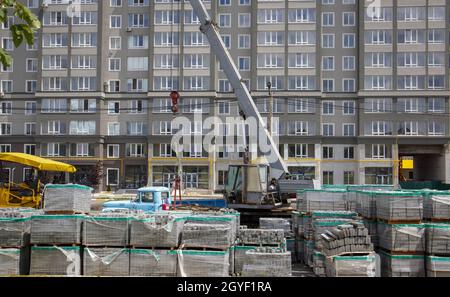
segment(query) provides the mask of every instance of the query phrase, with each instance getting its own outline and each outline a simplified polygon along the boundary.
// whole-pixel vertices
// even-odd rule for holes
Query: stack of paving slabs
[[[6,208],[8,209],[0,209],[0,247],[23,247],[27,245],[29,240],[29,236],[31,224],[31,217],[34,212],[27,212],[16,209]]]
[[[73,184],[67,184],[61,185],[57,184],[53,185],[49,184],[51,185],[46,185],[44,192],[45,198],[45,203],[44,208],[45,212],[58,212],[81,213],[86,213],[90,212],[91,208],[92,193],[93,189],[89,187],[81,185]]]
[[[378,222],[377,227],[379,239],[379,247],[385,250],[393,252],[404,252],[412,254],[422,254],[425,250],[425,224],[387,224],[383,222]]]
[[[237,220],[235,215],[205,215],[195,215],[187,217],[183,229],[181,237],[182,245],[185,247],[208,248],[224,250],[230,248],[236,241],[238,227],[237,226]]]
[[[313,270],[314,274],[320,277],[325,277],[326,275],[326,258],[321,252],[315,251],[313,254]]]
[[[222,217],[230,219],[227,221],[232,225],[233,231],[231,236],[236,237],[240,224],[240,214],[237,210],[224,208],[217,211],[213,210],[203,211],[196,211],[192,213],[192,217],[191,215],[190,218],[192,223],[193,217],[208,217],[212,218],[216,217],[222,218]],[[199,221],[203,221],[205,220],[201,220]]]
[[[375,277],[379,276],[379,271],[377,270],[376,259],[376,253],[372,253],[368,255],[354,256],[335,256],[326,258],[326,273],[327,277]]]
[[[246,256],[244,262],[242,274],[245,277],[288,277],[292,275],[292,267],[291,254],[283,249],[270,247],[258,247],[253,250],[246,251]]]
[[[376,198],[376,208],[377,218],[386,221],[402,222],[406,221],[409,222],[413,221],[420,222],[423,216],[423,199],[420,192],[385,191],[379,191],[377,192],[373,192]]]
[[[426,253],[430,255],[442,256],[446,256],[450,257],[450,223],[425,223],[426,229]]]
[[[181,234],[185,220],[183,216],[177,216],[173,214],[161,214],[141,214],[134,217],[130,220],[130,245],[136,247],[175,248],[179,246]]]
[[[300,238],[296,239],[296,253],[297,261],[300,262],[304,263],[305,257],[305,242],[307,242],[303,239],[298,239]]]
[[[165,250],[132,249],[130,251],[130,276],[141,276],[164,277],[175,277],[177,274],[177,262],[178,260],[177,251]]]
[[[424,219],[430,220],[445,221],[450,222],[450,192],[446,191],[434,191],[429,190],[429,191],[422,191],[423,197],[423,205],[424,209],[423,213]]]
[[[313,235],[314,233],[312,240],[313,240],[315,244],[315,248],[319,250],[322,248],[322,240],[321,242],[322,237],[321,234],[325,232],[327,230],[334,227],[344,224],[346,224],[354,222],[354,220],[353,219],[345,218],[340,218],[336,217],[328,218],[320,217],[322,218],[314,218],[312,221]]]
[[[253,246],[237,245],[232,247],[232,249],[234,252],[234,274],[239,275],[241,275],[245,260],[246,255],[246,251],[253,250],[257,247]]]
[[[379,246],[379,240],[377,230],[377,222],[376,220],[364,219],[362,220],[366,228],[368,229],[369,235],[371,237],[371,241],[375,248]]]
[[[356,211],[362,216],[367,219],[376,219],[377,213],[376,196],[377,192],[375,191],[356,191]]]
[[[39,247],[31,247],[31,256],[30,275],[46,275],[69,276],[77,276],[81,275],[81,248],[72,246],[68,247]]]
[[[259,227],[262,229],[280,229],[284,231],[285,233],[285,237],[288,237],[293,236],[292,227],[291,228],[291,223],[288,219],[278,218],[260,218],[259,221]]]
[[[281,245],[284,241],[285,237],[284,236],[284,231],[281,229],[242,229],[238,231],[238,239],[240,244],[247,245]]]
[[[128,245],[128,237],[129,229],[128,227],[131,216],[129,213],[114,212],[112,213],[96,213],[86,217],[83,226],[83,245],[88,246],[95,246],[124,247]]]
[[[426,273],[427,277],[450,277],[450,257],[428,256],[425,257],[426,265]]]
[[[367,229],[362,222],[355,221],[344,225],[341,225],[327,229],[321,235],[321,252],[328,257],[337,255],[359,253],[368,253],[373,252],[373,245],[371,244],[370,237]]]
[[[393,255],[386,252],[380,251],[379,253],[381,261],[381,277],[425,277],[425,263],[423,255]]]
[[[297,210],[308,213],[315,211],[347,211],[347,191],[343,189],[332,189],[318,190],[308,189],[299,192],[297,198]]]
[[[21,249],[17,248],[11,248],[1,249],[0,247],[0,276],[15,275],[23,275],[28,273],[29,258],[28,253],[29,250],[24,248]]]
[[[84,251],[83,269],[84,273],[83,274],[87,276],[130,276],[129,268],[130,270],[130,254],[129,249],[123,248],[85,248]]]
[[[187,250],[177,250],[178,255],[178,263],[177,276],[184,277],[224,277],[229,276],[230,269],[229,253],[228,251],[209,251]]]
[[[83,215],[34,215],[31,219],[31,244],[42,245],[68,245],[73,244],[77,245],[81,244],[81,229],[85,216]]]

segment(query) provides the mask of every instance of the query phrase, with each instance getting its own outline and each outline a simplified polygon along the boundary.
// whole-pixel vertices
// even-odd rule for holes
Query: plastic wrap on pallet
[[[208,214],[203,213],[194,213],[193,215],[186,217],[186,223],[207,224],[218,224],[222,225],[225,224],[230,225],[230,229],[231,239],[233,243],[236,241],[239,228],[238,221],[239,223],[239,217],[235,213],[227,214],[221,214],[220,212],[209,214],[212,212],[208,212]]]
[[[275,244],[281,245],[285,239],[284,235],[284,231],[281,229],[242,229],[238,231],[238,239],[240,244],[249,245],[277,245]]]
[[[370,253],[372,254],[361,256],[337,256],[326,258],[326,271],[327,277],[374,277],[378,276],[375,253]]]
[[[291,253],[282,249],[269,247],[259,247],[255,249],[247,251],[244,262],[242,274],[245,277],[287,277],[292,275],[292,266]]]
[[[426,229],[426,236],[425,234],[426,242],[426,250],[427,254],[446,256],[450,256],[450,223],[425,223]]]
[[[357,191],[356,194],[357,203],[356,204],[356,211],[364,217],[370,219],[375,219],[377,215],[376,200],[376,192],[374,191]]]
[[[29,237],[31,224],[31,220],[30,216],[23,217],[13,218],[0,217],[0,246],[7,247],[22,247],[27,245],[29,241]]]
[[[32,216],[31,221],[31,236],[30,240],[31,244],[54,245],[81,244],[81,229],[85,216],[83,215],[40,215],[38,216]]]
[[[323,253],[326,257],[344,254],[361,253],[361,252],[368,253],[373,252],[373,247],[367,229],[361,221],[355,221],[349,223],[326,229],[316,241],[316,248]]]
[[[283,230],[286,237],[292,236],[293,234],[290,220],[289,219],[279,218],[260,218],[259,221],[259,227],[262,229],[279,229]]]
[[[412,252],[425,252],[425,224],[387,224],[382,222],[378,222],[377,227],[378,234],[379,240],[379,246],[384,249],[389,251]]]
[[[347,209],[346,203],[347,197],[346,199],[347,190],[341,190],[337,189],[313,190],[309,189],[304,191],[304,193],[299,192],[301,198],[297,204],[299,206],[298,210],[303,212],[324,211],[346,211]]]
[[[427,256],[425,257],[426,263],[426,273],[427,277],[450,277],[450,257],[431,256]]]
[[[81,185],[73,184],[62,184],[64,185],[56,184],[50,184],[45,186],[44,192],[45,198],[44,209],[47,213],[47,211],[69,211],[79,213],[86,213],[90,212],[91,208],[92,194],[93,189],[89,187]]]
[[[191,222],[185,224],[183,228],[182,237],[182,246],[187,247],[212,248],[225,249],[229,248],[234,242],[232,236],[232,232],[230,224],[213,224],[191,223]]]
[[[423,206],[424,208],[423,215],[425,219],[450,220],[450,192],[434,191],[424,191],[423,196],[424,200],[423,201],[424,205]]]
[[[130,221],[130,246],[142,247],[175,248],[179,246],[181,234],[185,220],[183,216],[157,214],[155,215],[146,214],[134,217]]]
[[[30,275],[46,275],[69,276],[77,276],[81,275],[81,247],[60,247],[55,246],[51,247],[31,247],[31,254]]]
[[[377,229],[377,221],[375,220],[363,219],[363,223],[368,230],[369,234],[370,238],[371,236],[371,241],[375,248],[379,246],[379,241]]]
[[[317,251],[314,251],[312,256],[313,260],[313,270],[314,274],[320,277],[325,277],[326,275],[326,265],[325,260],[326,262],[326,258],[321,252]]]
[[[376,208],[377,218],[389,221],[418,221],[422,220],[423,214],[423,199],[420,192],[384,191],[374,192],[376,199]]]
[[[0,249],[0,276],[13,275],[20,275],[21,273],[21,249],[16,249],[13,248],[9,249]]]
[[[98,213],[91,216],[86,216],[83,226],[83,233],[82,235],[83,245],[90,246],[102,246],[123,247],[128,245],[128,238],[129,230],[128,226],[130,218],[130,215],[126,213]]]
[[[425,277],[425,263],[423,255],[394,255],[384,252],[380,252],[381,266],[381,277]]]
[[[129,249],[123,248],[84,248],[83,270],[83,274],[87,276],[129,276],[130,258]]]
[[[159,250],[137,249],[130,249],[130,276],[140,276],[163,277],[175,277],[177,274],[177,252],[169,250]]]
[[[233,247],[234,253],[234,274],[237,275],[241,275],[242,273],[244,263],[246,254],[247,251],[255,249],[255,246],[235,246]]]
[[[185,250],[177,250],[178,256],[178,263],[177,276],[184,277],[224,277],[229,276],[229,251],[207,251]]]
[[[240,213],[237,211],[233,209],[224,208],[217,211],[212,210],[204,211],[194,211],[190,217],[219,217],[219,218],[223,217],[227,218],[231,218],[233,223],[232,224],[235,228],[237,234],[240,224]]]

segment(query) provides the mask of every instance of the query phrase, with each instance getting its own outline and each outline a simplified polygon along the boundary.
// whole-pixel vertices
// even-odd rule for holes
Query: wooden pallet
[[[450,218],[433,218],[429,219],[430,222],[441,223],[450,223]]]

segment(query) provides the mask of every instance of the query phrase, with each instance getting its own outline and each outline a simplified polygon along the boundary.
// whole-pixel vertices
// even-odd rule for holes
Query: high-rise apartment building
[[[381,0],[381,7],[373,6],[378,1],[352,0],[213,0],[205,2],[261,113],[266,117],[269,112],[267,82],[271,82],[274,97],[272,133],[278,137],[280,150],[294,178],[318,178],[325,184],[390,184],[405,179],[450,181],[449,86],[450,5],[444,0]],[[69,178],[73,182],[90,184],[100,176],[100,189],[136,188],[148,184],[168,186],[179,164],[170,144],[177,127],[172,126],[170,91],[177,90],[182,94],[180,115],[193,120],[185,134],[204,135],[210,130],[201,122],[212,115],[222,119],[239,116],[237,101],[225,75],[210,48],[188,1],[177,0],[81,0],[77,1],[55,0],[23,0],[42,21],[42,29],[37,33],[35,45],[14,49],[7,23],[0,27],[1,46],[13,56],[13,66],[0,68],[0,151],[26,152],[67,162],[77,166],[78,172]],[[182,153],[185,187],[215,190],[223,189],[229,164],[242,163],[242,153],[220,145],[213,154],[206,152],[198,142]],[[15,182],[21,182],[29,170],[3,168],[3,173]],[[224,124],[218,126],[217,135],[227,135],[232,128],[240,136],[240,129]],[[414,160],[414,169],[401,168],[402,158]]]

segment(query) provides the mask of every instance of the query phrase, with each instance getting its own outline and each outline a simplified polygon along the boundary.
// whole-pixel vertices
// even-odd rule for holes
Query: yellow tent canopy
[[[32,155],[21,153],[0,153],[0,161],[2,161],[22,164],[28,166],[35,168],[42,171],[48,171],[67,172],[71,173],[76,172],[76,168],[72,165],[47,159]]]

